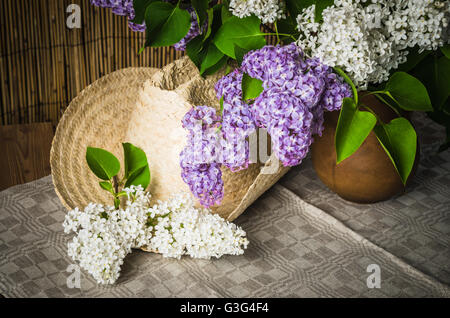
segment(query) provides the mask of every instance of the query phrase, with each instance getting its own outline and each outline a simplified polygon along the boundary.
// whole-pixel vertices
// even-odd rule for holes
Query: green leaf
[[[134,23],[141,24],[144,22],[145,16],[145,14],[146,8],[153,2],[157,0],[133,0],[133,6],[135,14],[135,18],[131,21]]]
[[[206,70],[202,75],[205,76],[211,75],[215,73],[219,70],[225,65],[229,58],[227,58],[229,57],[224,55],[220,61],[213,66]]]
[[[150,175],[150,170],[148,165],[145,166],[133,172],[129,177],[126,182],[125,187],[129,187],[132,185],[136,186],[141,185],[144,189],[145,190],[148,186],[150,183],[151,176]]]
[[[266,43],[264,35],[260,30],[260,20],[253,16],[241,19],[235,16],[233,16],[224,23],[217,32],[213,41],[214,43],[220,51],[234,59],[236,59],[235,52],[235,47],[236,45],[244,49],[250,50],[262,48]]]
[[[299,14],[301,14],[303,9],[315,4],[316,1],[312,0],[304,0],[300,1],[296,0],[287,0],[285,1],[287,10],[289,13],[291,19],[296,25],[296,19]]]
[[[135,146],[130,143],[123,143],[124,156],[125,172],[125,178],[129,178],[133,173],[142,168],[148,166],[147,156],[143,150]]]
[[[234,49],[236,58],[236,59],[239,65],[241,65],[243,61],[244,56],[251,50],[244,49],[240,47],[237,45],[236,44]]]
[[[178,6],[174,6],[169,3],[159,1],[157,2],[152,2],[147,8],[145,14],[145,20],[147,29],[146,32],[146,46],[159,47],[172,45],[178,42],[185,37],[189,30],[191,25],[191,17],[187,10],[180,9]]]
[[[406,119],[402,117],[392,120],[389,124],[378,125],[373,129],[378,139],[389,157],[393,163],[403,183],[406,184],[408,177],[412,170],[414,164],[417,144],[417,136],[412,124]]]
[[[438,57],[438,53],[434,52],[429,55],[412,70],[412,74],[418,78],[426,87],[430,97],[435,112],[442,110],[445,104],[448,104],[448,99],[450,91],[450,60],[444,56]],[[435,116],[435,118],[439,118],[441,114],[439,116]]]
[[[215,43],[210,43],[207,49],[206,55],[201,64],[200,70],[200,74],[203,75],[204,72],[218,63],[224,56],[224,54],[219,50],[217,48],[214,44]]]
[[[417,47],[413,47],[415,48],[412,48],[407,56],[407,61],[404,63],[400,64],[397,70],[398,71],[408,72],[412,70],[414,68],[422,61],[432,52],[430,51],[424,51],[420,53],[419,54],[419,50]]]
[[[263,85],[263,81],[250,77],[248,74],[244,73],[243,75],[242,82],[242,90],[243,100],[245,101],[251,99],[257,98],[263,91],[264,90]]]
[[[107,190],[105,191],[113,192],[113,187],[110,181],[103,181],[98,183],[100,184],[100,185],[102,189]]]
[[[354,97],[355,104],[358,105],[358,93],[356,88],[353,82],[347,74],[341,69],[337,67],[334,68],[334,69],[337,74],[344,78],[345,82],[346,82],[351,86]]]
[[[335,137],[335,145],[337,157],[337,164],[338,164],[353,154],[361,145],[375,126],[377,120],[375,116],[369,112],[359,110],[352,98],[344,98],[343,103],[337,125]]]
[[[201,35],[199,35],[187,43],[186,48],[186,52],[189,57],[191,60],[197,67],[200,70],[202,62],[205,56],[206,52],[203,48],[208,44],[204,44]]]
[[[447,59],[450,59],[450,44],[446,44],[445,46],[441,47],[441,52],[445,55]]]
[[[286,0],[286,6],[292,20],[296,24],[296,19],[298,15],[302,13],[303,9],[307,8],[314,4],[316,5],[315,12],[315,22],[322,22],[322,14],[325,9],[330,6],[334,5],[334,0]]]
[[[334,4],[334,0],[321,0],[317,1],[314,2],[316,2],[315,19],[316,22],[320,22],[323,21],[323,17],[322,14],[324,10],[328,7],[332,6]]]
[[[214,20],[214,11],[212,8],[207,10],[207,17],[208,21],[205,32],[204,31],[203,41],[206,41],[210,36],[212,32],[212,27]]]
[[[119,197],[115,197],[117,198],[114,198],[114,203],[115,209],[119,209],[120,205],[121,202]]]
[[[113,177],[117,175],[120,169],[120,163],[118,159],[111,153],[105,150],[98,148],[88,147],[86,153],[86,157],[87,163],[93,173],[99,178],[103,180],[109,180]]]
[[[232,17],[233,17],[232,13],[230,12],[226,6],[222,6],[221,9],[221,15],[222,23],[228,22],[227,21],[228,19]]]
[[[292,35],[293,37],[297,39],[298,38],[300,34],[297,28],[297,24],[296,23],[294,24],[291,19],[285,19],[277,21],[277,25],[279,33]],[[280,38],[285,45],[294,41],[291,37],[287,36],[280,36]]]
[[[433,110],[430,98],[424,85],[416,78],[404,72],[395,72],[390,78],[386,85],[385,90],[391,94],[393,99],[397,102],[402,109],[409,111],[431,111]]]
[[[223,116],[224,104],[224,97],[223,95],[220,99],[220,115]]]
[[[435,70],[436,74],[436,86],[435,97],[437,108],[445,110],[445,103],[450,96],[450,60],[444,56],[436,60],[436,66]]]
[[[193,7],[197,15],[197,20],[198,24],[200,27],[203,26],[203,25],[207,18],[207,12],[209,5],[209,0],[191,0],[192,7]]]

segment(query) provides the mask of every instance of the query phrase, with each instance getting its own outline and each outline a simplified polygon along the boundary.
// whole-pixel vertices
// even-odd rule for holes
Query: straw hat
[[[193,105],[206,105],[219,108],[219,103],[215,96],[214,85],[220,77],[224,75],[224,70],[205,79],[200,76],[196,67],[188,58],[183,58],[159,70],[152,68],[129,68],[114,72],[100,79],[81,92],[70,104],[59,124],[54,138],[51,153],[52,176],[56,191],[63,204],[69,209],[86,206],[90,201],[111,205],[111,195],[99,187],[98,180],[89,169],[85,159],[85,153],[88,146],[103,148],[111,152],[118,157],[123,168],[123,152],[121,143],[129,142],[143,149],[147,155],[152,176],[152,180],[149,189],[153,200],[166,199],[176,193],[183,192],[190,193],[188,186],[182,181],[179,163],[179,154],[186,144],[186,133],[181,126],[181,119]],[[221,205],[211,209],[229,220],[233,220],[238,216],[258,197],[289,170],[280,164],[275,173],[261,174],[262,164],[251,164],[249,169],[234,173],[223,167],[223,175],[225,195]],[[278,160],[272,156],[266,164],[267,166]]]

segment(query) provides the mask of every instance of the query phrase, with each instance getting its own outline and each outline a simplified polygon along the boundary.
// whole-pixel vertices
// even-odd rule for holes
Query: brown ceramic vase
[[[371,132],[360,148],[354,154],[337,165],[334,141],[336,127],[339,116],[339,111],[325,113],[324,129],[322,137],[316,136],[311,149],[313,166],[319,177],[326,186],[346,200],[358,203],[373,203],[386,200],[404,191],[404,187],[399,176],[385,151],[380,144],[373,131]],[[373,95],[366,95],[361,98],[365,105],[370,106],[383,122],[388,122],[397,117],[395,113],[389,107],[382,103]],[[419,155],[419,145],[418,145],[414,167],[408,180],[412,177],[417,167]]]

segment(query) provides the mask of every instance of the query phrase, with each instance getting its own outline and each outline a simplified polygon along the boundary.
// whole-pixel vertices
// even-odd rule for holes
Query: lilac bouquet
[[[402,118],[399,110],[426,111],[445,122],[450,122],[447,110],[450,102],[445,75],[450,72],[450,34],[447,29],[450,18],[448,1],[437,1],[337,0],[232,0],[219,3],[215,0],[196,1],[192,0],[91,0],[94,5],[113,9],[113,13],[128,17],[130,26],[133,30],[146,32],[145,47],[174,46],[175,50],[185,51],[202,76],[210,75],[227,66],[235,69],[218,81],[215,88],[222,105],[220,114],[207,105],[195,107],[186,116],[182,126],[188,131],[188,143],[181,155],[182,178],[204,206],[220,205],[223,195],[222,169],[227,168],[234,172],[248,168],[250,162],[250,136],[258,129],[265,129],[271,136],[273,152],[284,166],[299,165],[308,153],[314,135],[322,135],[325,111],[341,110],[337,127],[335,147],[338,164],[353,154],[373,130],[405,184],[415,158],[416,133],[406,118]],[[368,89],[400,116],[389,123],[381,122],[358,96],[358,89]],[[386,136],[390,131],[403,132],[394,134],[401,141],[394,146]],[[266,36],[276,36],[277,46],[267,45]],[[405,63],[410,55],[415,55],[416,66]],[[426,90],[438,92],[430,97]],[[400,72],[392,73],[398,67],[404,68]],[[432,77],[423,70],[434,72]],[[421,77],[424,85],[414,75]],[[410,146],[404,147],[405,139]]]
[[[283,46],[266,46],[258,50],[251,51],[245,55],[241,66],[219,80],[215,86],[218,99],[223,100],[223,111],[220,117],[213,107],[197,106],[190,110],[183,120],[183,126],[188,132],[188,143],[182,153],[180,162],[183,180],[188,184],[193,194],[206,206],[219,204],[224,195],[221,169],[222,165],[233,171],[245,170],[250,163],[248,137],[258,128],[265,128],[272,138],[273,150],[284,166],[296,166],[307,156],[314,134],[320,135],[323,129],[323,114],[325,110],[331,111],[340,109],[343,99],[352,95],[350,87],[329,68],[313,58],[306,58],[300,48],[293,44]],[[263,92],[257,97],[247,101],[243,99],[242,79],[245,74],[262,82]]]

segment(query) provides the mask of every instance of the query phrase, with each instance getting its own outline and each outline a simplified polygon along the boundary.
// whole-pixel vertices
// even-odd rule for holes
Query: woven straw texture
[[[195,105],[210,105],[219,109],[220,106],[215,96],[214,85],[219,77],[223,76],[223,71],[205,79],[200,76],[196,68],[188,58],[182,58],[156,72],[152,69],[128,69],[116,72],[96,82],[81,93],[70,105],[58,127],[51,152],[52,174],[57,194],[67,208],[83,207],[90,202],[112,203],[110,195],[99,187],[97,178],[90,172],[85,160],[85,150],[87,146],[99,147],[109,150],[119,158],[123,158],[121,142],[130,142],[144,150],[147,154],[152,175],[150,190],[153,200],[165,200],[179,192],[189,192],[187,185],[182,181],[178,155],[186,144],[185,132],[181,125],[181,119],[188,110]],[[234,173],[223,167],[223,175],[225,196],[221,205],[211,209],[228,220],[233,220],[244,212],[246,208],[288,171],[272,156],[265,166],[270,166],[274,162],[279,163],[279,168],[269,174],[261,173],[263,165],[259,163],[250,165],[249,169]]]
[[[0,23],[2,30],[0,37],[0,125],[19,124],[49,121],[56,126],[68,104],[74,98],[87,86],[103,76],[124,68],[133,67],[162,67],[183,56],[184,52],[177,51],[172,47],[147,48],[139,55],[138,50],[145,44],[145,33],[130,31],[127,25],[127,18],[112,14],[111,9],[94,7],[88,0],[0,0]],[[81,9],[81,28],[70,29],[66,24],[70,14],[66,11],[71,4],[79,5]],[[277,40],[275,36],[267,36],[268,43],[274,44]],[[263,31],[273,33],[273,28],[268,28]]]
[[[123,168],[123,152],[121,144],[127,130],[129,121],[142,83],[153,75],[157,69],[151,68],[129,68],[112,73],[95,82],[80,93],[70,104],[59,124],[56,131],[51,150],[50,159],[53,180],[56,191],[64,206],[70,209],[77,207],[83,207],[91,202],[111,203],[111,195],[99,187],[98,180],[90,170],[85,159],[86,148],[90,146],[106,149],[118,157]]]

